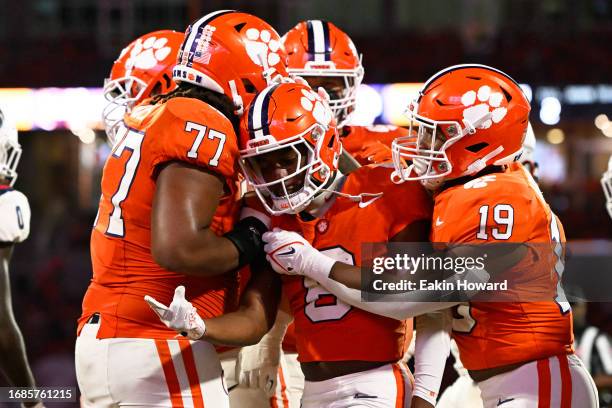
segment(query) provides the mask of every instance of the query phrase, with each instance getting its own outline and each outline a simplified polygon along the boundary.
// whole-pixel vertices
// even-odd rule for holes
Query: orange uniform
[[[190,98],[173,98],[160,105],[141,105],[132,111],[117,134],[118,142],[104,167],[102,179],[102,194],[97,217],[91,238],[93,277],[83,301],[83,311],[79,321],[79,332],[89,317],[96,312],[101,314],[101,324],[97,338],[126,337],[170,339],[176,337],[176,332],[166,327],[143,300],[144,295],[150,295],[168,305],[178,284],[187,287],[187,296],[203,317],[214,317],[222,314],[237,305],[238,279],[236,272],[209,278],[189,276],[163,269],[154,260],[151,253],[151,215],[156,186],[156,176],[160,165],[174,161],[181,161],[212,171],[225,179],[227,193],[221,200],[211,223],[211,230],[220,235],[232,229],[238,214],[236,174],[237,138],[230,121],[204,102]]]
[[[272,226],[301,233],[313,246],[329,256],[346,263],[360,265],[362,261],[362,242],[386,242],[414,221],[431,218],[431,202],[425,191],[416,182],[399,186],[388,182],[392,168],[381,166],[365,166],[346,176],[340,191],[346,194],[357,195],[361,193],[383,193],[378,197],[365,196],[360,203],[341,196],[335,197],[335,201],[323,216],[312,221],[302,221],[299,217],[286,215],[272,218]],[[294,318],[298,357],[300,362],[361,360],[366,361],[395,361],[400,360],[412,336],[412,321],[402,322],[372,314],[345,304],[309,278],[294,276],[290,277],[284,276],[284,286]]]
[[[437,194],[435,199],[431,238],[432,242],[473,244],[489,242],[536,243],[548,244],[563,243],[565,239],[561,225],[546,203],[538,187],[523,167],[516,167],[503,173],[488,174],[463,184],[450,187]],[[455,308],[456,318],[453,322],[453,335],[458,345],[462,362],[468,370],[484,369],[560,355],[573,353],[572,320],[571,311],[568,304],[554,300],[558,295],[555,288],[550,287],[550,301],[526,302],[472,302]],[[536,278],[550,283],[550,275],[556,284],[560,271],[555,271],[555,265],[560,259],[553,260],[551,255],[550,270],[538,272]],[[532,251],[528,253],[519,265],[521,270],[534,271],[536,254]]]
[[[370,126],[345,126],[339,131],[344,149],[349,153],[362,165],[366,165],[374,163],[379,163],[391,160],[391,144],[395,138],[407,136],[408,132],[407,129],[391,125],[374,125]]]

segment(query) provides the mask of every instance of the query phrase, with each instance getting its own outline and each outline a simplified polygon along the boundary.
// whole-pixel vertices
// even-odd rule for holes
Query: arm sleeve
[[[29,203],[25,195],[18,191],[12,190],[0,195],[0,242],[7,243],[19,243],[25,240],[29,236],[30,228],[30,219],[31,215]]]
[[[414,374],[415,378],[415,384],[413,396],[417,396],[427,401],[435,406],[450,349],[450,334],[452,322],[450,314],[450,309],[418,316],[416,320],[415,370]]]
[[[361,296],[361,291],[350,288],[328,277],[319,278],[319,283],[330,292],[348,304],[371,313],[399,320],[404,320],[408,318],[443,309],[450,308],[460,302],[442,302],[428,301],[433,292],[423,291],[416,291],[399,295],[385,295],[386,301],[366,302],[362,301]]]

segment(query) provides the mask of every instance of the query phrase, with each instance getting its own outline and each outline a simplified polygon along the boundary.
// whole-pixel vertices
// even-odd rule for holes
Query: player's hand
[[[365,143],[363,147],[360,155],[366,158],[369,162],[374,163],[380,163],[392,160],[392,152],[391,148],[378,140],[373,140],[375,141]]]
[[[197,310],[190,302],[185,299],[185,286],[178,286],[175,290],[173,299],[170,305],[166,306],[156,300],[152,297],[147,295],[143,298],[166,326],[178,332],[183,336],[187,337],[192,340],[198,340],[203,336],[206,330],[206,324],[198,314]]]
[[[267,232],[262,236],[265,243],[264,249],[267,254],[266,258],[277,273],[292,275],[305,275],[313,279],[318,280],[329,275],[335,261],[311,246],[312,245],[300,235],[296,233],[275,228],[272,232]]]
[[[276,347],[270,347],[257,344],[256,345],[244,347],[241,349],[236,362],[236,376],[239,386],[249,388],[262,389],[269,398],[274,395],[276,389],[278,369],[280,362],[281,351],[280,346]]]

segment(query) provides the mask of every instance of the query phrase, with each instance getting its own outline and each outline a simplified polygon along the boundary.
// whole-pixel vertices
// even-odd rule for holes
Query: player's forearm
[[[333,294],[346,303],[371,313],[399,320],[404,320],[408,318],[454,306],[458,302],[442,302],[436,301],[438,297],[434,291],[416,291],[399,294],[393,294],[385,295],[384,301],[379,300],[370,302],[362,301],[361,291],[356,289],[350,288],[335,280],[329,277],[318,280],[320,284]]]
[[[333,280],[342,284],[349,288],[356,289],[361,289],[361,268],[358,266],[349,265],[341,262],[336,262],[333,266],[330,272],[329,277]]]
[[[268,327],[264,319],[259,319],[252,316],[241,311],[237,311],[218,318],[208,319],[205,320],[206,326],[206,333],[202,339],[215,344],[233,346],[248,346],[258,343],[268,330]]]
[[[35,383],[27,358],[23,338],[15,320],[10,321],[0,324],[0,369],[12,386],[25,387],[34,387]]]
[[[218,344],[237,346],[246,346],[258,343],[262,338],[273,326],[277,317],[278,306],[280,299],[280,278],[272,271],[268,269],[267,264],[252,265],[253,274],[250,282],[241,299],[241,304],[238,310],[212,319],[205,320],[206,325],[205,340]],[[280,324],[284,325],[285,330],[288,323],[281,319]]]
[[[451,321],[450,310],[446,310],[422,315],[415,318],[416,333],[415,352],[414,356],[415,362],[415,369],[414,373],[415,381],[413,396],[419,397],[431,404],[435,405],[437,396],[439,392],[442,379],[447,359],[450,352],[450,339]]]

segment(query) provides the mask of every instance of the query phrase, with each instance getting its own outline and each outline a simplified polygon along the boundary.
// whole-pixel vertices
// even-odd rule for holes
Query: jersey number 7
[[[141,149],[146,134],[122,125],[117,132],[117,138],[120,142],[116,146],[110,159],[121,159],[125,151],[129,151],[129,156],[126,161],[124,171],[116,191],[110,199],[113,209],[110,214],[107,228],[105,234],[116,237],[125,237],[125,226],[123,215],[122,203],[126,200],[128,196],[141,160]],[[198,150],[206,135],[209,140],[218,139],[219,142],[215,152],[208,162],[209,166],[214,167],[218,166],[220,157],[224,147],[226,139],[225,134],[197,123],[188,121],[185,125],[185,131],[189,133],[197,132],[193,144],[185,156],[191,159],[198,159]],[[97,216],[94,226],[97,224],[98,216]]]

